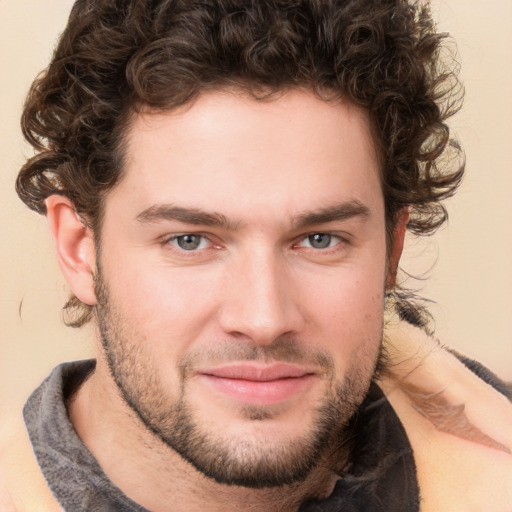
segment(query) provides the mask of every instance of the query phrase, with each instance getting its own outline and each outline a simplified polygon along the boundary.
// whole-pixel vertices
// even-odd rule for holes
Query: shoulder
[[[389,357],[389,365],[380,378],[379,384],[401,420],[413,447],[422,499],[422,512],[433,512],[441,510],[487,512],[509,512],[512,499],[512,404],[505,395],[506,386],[483,366],[446,350],[434,339],[421,330],[403,322],[395,322],[387,326],[385,344]]]
[[[63,510],[53,497],[42,475],[32,450],[31,444],[25,429],[21,410],[2,418],[0,428],[0,511],[5,512],[59,512]]]
[[[468,368],[480,378],[490,385],[505,396],[512,401],[512,383],[505,382],[489,369],[479,362],[469,358],[450,348],[448,351],[454,355]]]

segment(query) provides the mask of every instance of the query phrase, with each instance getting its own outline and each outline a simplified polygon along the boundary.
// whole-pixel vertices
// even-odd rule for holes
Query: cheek
[[[366,267],[337,269],[335,273],[322,280],[311,280],[306,288],[309,290],[307,302],[310,307],[305,309],[309,312],[307,320],[308,329],[307,338],[321,345],[332,354],[340,371],[344,373],[354,359],[374,357],[380,345],[382,334],[385,288],[385,265],[377,263]]]
[[[367,316],[383,309],[383,303],[385,292],[386,271],[384,257],[379,261],[370,261],[338,268],[331,269],[327,272],[311,272],[303,278],[303,295],[317,313],[335,322],[344,322],[351,323],[358,322]]]
[[[157,272],[149,266],[141,268],[138,272],[125,272],[129,265],[124,265],[124,269],[118,268],[108,275],[107,283],[112,313],[110,325],[115,344],[123,355],[125,368],[132,368],[137,380],[155,382],[161,393],[169,398],[174,396],[174,390],[179,389],[180,383],[177,367],[180,360],[193,348],[196,341],[206,337],[204,333],[210,313],[204,295],[199,294],[182,279],[172,280],[162,272]]]
[[[119,313],[125,320],[129,332],[135,334],[146,345],[163,357],[180,358],[195,340],[201,337],[207,328],[215,309],[215,277],[203,270],[178,269],[163,265],[147,265],[140,261],[131,261],[126,257],[122,264],[111,265],[105,273],[111,296],[111,300]]]

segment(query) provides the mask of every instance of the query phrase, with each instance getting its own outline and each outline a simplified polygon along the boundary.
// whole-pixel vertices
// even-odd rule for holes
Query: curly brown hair
[[[459,109],[462,91],[452,59],[447,63],[443,52],[448,35],[436,32],[428,7],[403,0],[77,0],[48,68],[34,81],[27,98],[22,118],[22,133],[38,152],[21,168],[16,185],[19,196],[33,210],[45,214],[45,199],[54,193],[67,196],[96,237],[101,227],[102,203],[106,194],[123,175],[124,137],[131,115],[142,107],[169,110],[192,101],[204,91],[234,86],[262,100],[286,88],[307,87],[322,96],[342,96],[370,112],[381,160],[388,237],[392,232],[399,210],[410,208],[409,230],[416,234],[431,234],[448,218],[441,201],[454,193],[462,178],[464,161],[461,149],[451,137],[445,120]],[[90,309],[73,298],[64,308],[79,315],[67,323],[78,327],[90,318]]]

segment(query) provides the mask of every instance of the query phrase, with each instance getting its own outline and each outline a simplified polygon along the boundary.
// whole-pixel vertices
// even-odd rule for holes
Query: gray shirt
[[[90,360],[62,364],[56,367],[43,383],[36,389],[27,402],[24,409],[24,418],[35,455],[50,489],[61,506],[68,512],[120,511],[125,512],[149,512],[129,498],[109,480],[92,454],[78,436],[67,414],[66,402],[94,370],[96,362]],[[397,416],[377,385],[372,384],[368,395],[351,422],[349,440],[351,460],[344,473],[340,477],[331,496],[325,500],[312,500],[302,505],[300,512],[417,512],[419,508],[419,492],[412,450],[404,430]]]
[[[131,512],[149,512],[129,498],[109,480],[92,454],[78,436],[68,416],[65,403],[66,399],[94,369],[95,362],[90,360],[62,364],[56,367],[41,385],[36,389],[27,402],[23,411],[25,421],[34,452],[42,472],[53,494],[61,506],[68,512],[116,511]]]

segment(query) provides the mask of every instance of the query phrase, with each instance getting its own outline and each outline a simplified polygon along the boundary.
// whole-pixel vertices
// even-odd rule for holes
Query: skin
[[[112,481],[137,502],[151,510],[295,510],[305,496],[326,496],[337,479],[333,470],[344,464],[343,452],[331,453],[332,442],[343,437],[343,427],[364,396],[374,372],[381,345],[385,288],[391,287],[403,244],[406,214],[399,218],[392,247],[386,248],[384,209],[379,167],[367,114],[345,101],[325,102],[305,90],[291,90],[269,101],[256,101],[236,91],[210,92],[186,107],[166,113],[144,112],[135,116],[128,130],[125,175],[106,198],[100,252],[94,247],[92,233],[78,220],[68,199],[57,195],[47,199],[48,219],[62,269],[74,293],[85,303],[96,306],[98,367],[69,404],[71,421]],[[229,454],[233,474],[259,464],[265,459],[284,462],[280,471],[300,460],[319,435],[315,426],[324,406],[332,416],[316,465],[294,483],[257,489],[254,484],[228,486],[204,475],[196,461],[187,461],[172,447],[173,419],[184,404],[190,411],[190,419],[206,447]],[[297,378],[289,392],[280,377],[270,385],[257,379],[212,378],[217,369],[240,365],[251,372],[265,371],[284,361],[307,376]],[[231,467],[223,463],[225,482]]]

